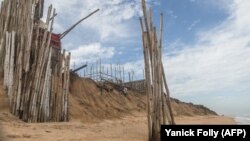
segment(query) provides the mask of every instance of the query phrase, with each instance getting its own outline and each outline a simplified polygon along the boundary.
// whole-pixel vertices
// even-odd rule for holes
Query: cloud
[[[112,46],[113,50],[113,54],[118,54],[122,52],[119,49],[115,50],[114,47],[120,47],[117,45],[124,44],[121,46],[128,46],[128,44],[135,44],[140,36],[140,32],[134,32],[140,29],[137,16],[138,17],[142,15],[141,9],[140,0],[107,0],[109,1],[98,0],[92,1],[94,0],[70,0],[72,1],[65,0],[61,0],[59,3],[58,0],[51,0],[49,1],[45,1],[45,7],[47,7],[51,2],[56,9],[58,14],[55,21],[54,28],[54,33],[61,33],[72,25],[77,21],[82,18],[86,16],[93,11],[99,8],[100,10],[99,12],[84,21],[70,33],[67,37],[63,39],[63,48],[67,49],[67,51],[71,51],[75,52],[76,48],[83,47],[91,45],[100,45],[100,47],[106,49],[111,49],[106,47]],[[82,54],[75,56],[73,55],[76,53],[72,53],[73,61],[76,63],[82,62],[79,60],[91,60],[87,58],[95,58],[95,56],[90,56],[94,54],[87,54],[87,57]],[[98,57],[105,57],[101,59],[110,58],[105,56],[100,56]],[[114,52],[118,50],[118,52]]]
[[[86,20],[80,25],[81,27],[92,32],[97,32],[100,40],[111,40],[114,38],[129,38],[131,35],[131,19],[140,15],[141,15],[139,0],[132,0],[128,1],[122,0],[111,0],[107,1],[99,0],[83,0],[85,1],[77,0],[72,0],[70,1],[66,0],[62,0],[59,2],[56,0],[52,0],[50,1],[46,1],[46,5],[52,3],[59,13],[58,17],[59,17],[57,22],[61,24],[54,28],[60,27],[64,27],[66,29],[65,20],[68,25],[70,20],[72,24],[83,17],[87,16],[91,12],[99,8],[101,10],[97,14]]]
[[[92,63],[101,58],[102,59],[108,59],[113,57],[115,50],[113,47],[104,47],[99,43],[91,43],[93,44],[83,45],[78,47],[78,48],[71,50],[72,57],[71,64],[77,64],[84,63],[89,62],[87,63]]]
[[[166,50],[163,54],[163,60],[171,95],[182,100],[203,104],[220,113],[231,115],[242,115],[250,112],[249,107],[250,89],[249,91],[250,83],[250,25],[250,20],[247,13],[250,6],[250,1],[246,0],[234,0],[229,3],[226,10],[229,15],[223,22],[212,28],[204,29],[201,31],[197,32],[197,37],[195,43],[188,44],[177,39],[166,47],[173,50]],[[136,74],[140,74],[141,70],[143,69],[143,65],[139,65],[144,61],[138,60],[138,61],[127,63],[130,68],[136,71]]]
[[[173,50],[164,53],[163,61],[170,89],[174,97],[198,96],[210,94],[218,94],[218,95],[227,93],[230,95],[239,95],[249,93],[250,81],[250,26],[250,20],[247,15],[248,7],[250,7],[250,1],[244,0],[241,1],[235,0],[230,5],[227,10],[230,15],[226,20],[217,26],[211,29],[207,29],[197,33],[197,38],[196,42],[190,45],[178,40],[170,44],[172,46]],[[136,62],[126,63],[139,74],[144,65],[137,65],[144,62],[141,61],[134,61]],[[199,22],[197,21],[193,24],[193,26]]]
[[[167,12],[167,15],[169,15],[171,19],[175,19],[179,17],[176,15],[175,15],[174,11],[170,10],[167,10],[166,14]]]
[[[180,51],[173,57],[166,57],[165,66],[167,75],[170,85],[171,89],[176,96],[199,95],[205,92],[207,93],[211,92],[212,93],[232,89],[238,90],[239,93],[244,92],[245,88],[249,86],[250,82],[249,77],[250,79],[250,68],[248,67],[250,64],[250,60],[246,58],[250,55],[250,48],[245,47],[231,46],[214,46],[200,46],[192,49],[188,49]]]
[[[221,10],[225,12],[225,11],[229,11],[227,10],[229,9],[231,5],[235,0],[194,0],[194,2],[192,3],[200,4],[198,5],[205,6],[205,8],[208,8],[209,6],[210,10],[212,6],[213,7],[217,9],[217,10]],[[191,1],[193,0],[189,0]]]
[[[250,92],[248,89],[250,85],[250,35],[250,27],[246,25],[250,25],[250,20],[247,16],[247,10],[250,5],[250,1],[245,0],[239,1],[235,0],[232,4],[229,10],[230,16],[221,24],[214,28],[199,33],[197,42],[195,44],[184,49],[172,52],[171,56],[165,53],[165,57],[164,59],[167,76],[171,90],[175,96],[181,96],[198,95],[206,93],[223,93],[227,92],[237,95],[248,93]]]
[[[187,30],[190,31],[194,28],[196,27],[196,25],[200,23],[200,20],[195,20],[188,28]]]
[[[95,8],[99,8],[102,10],[97,15],[85,23],[84,26],[86,26],[90,28],[95,30],[99,33],[101,40],[114,40],[114,38],[127,38],[131,37],[133,29],[134,26],[131,26],[131,19],[135,17],[139,17],[140,14],[141,16],[140,5],[136,2],[138,1],[126,1],[122,0],[108,1],[97,0],[95,4],[94,5],[92,0],[86,0],[88,1],[84,1],[84,5]],[[82,12],[82,15],[84,15],[84,12]]]

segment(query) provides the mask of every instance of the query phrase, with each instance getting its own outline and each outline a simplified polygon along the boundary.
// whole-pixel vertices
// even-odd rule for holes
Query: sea
[[[236,124],[245,124],[243,125],[247,124],[245,125],[250,125],[250,117],[248,116],[243,117],[245,116],[240,117],[242,116],[236,116],[235,118],[234,116],[234,120],[238,123]]]

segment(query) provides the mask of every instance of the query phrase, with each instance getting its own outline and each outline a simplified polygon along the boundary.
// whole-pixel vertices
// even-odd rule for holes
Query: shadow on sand
[[[0,141],[6,141],[6,138],[4,138],[3,129],[3,127],[1,123],[0,124]]]

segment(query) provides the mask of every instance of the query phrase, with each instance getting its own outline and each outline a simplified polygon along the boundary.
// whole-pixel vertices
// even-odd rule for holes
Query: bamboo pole
[[[150,77],[149,62],[147,60],[149,59],[148,54],[149,56],[148,49],[148,44],[146,38],[146,33],[141,34],[143,35],[143,39],[144,53],[145,66],[146,76],[146,82],[148,82],[146,87],[147,89],[146,88],[147,102],[147,110],[148,116],[147,114],[148,122],[148,136],[149,140],[152,140],[152,127],[151,106],[151,102],[152,104],[151,100],[152,96],[151,85],[149,82],[151,82]],[[144,31],[143,29],[142,31]]]
[[[175,124],[175,122],[172,108],[170,100],[170,93],[166,79],[164,68],[162,63],[161,65],[162,66],[163,76],[164,84],[166,91],[166,95],[168,108],[170,112],[171,121],[170,119],[171,123],[171,124]]]
[[[110,64],[110,71],[111,69],[110,73],[111,71],[111,77],[113,77],[112,71],[113,73],[112,64]]]
[[[6,32],[6,50],[5,48],[6,52],[5,56],[4,71],[5,69],[4,74],[4,86],[6,90],[9,85],[9,78],[8,80],[9,76],[9,70],[10,64],[9,66],[10,58],[10,48],[11,50],[10,45],[9,38],[9,34],[10,33]]]
[[[68,121],[69,119],[69,103],[68,105],[69,97],[69,92],[70,78],[70,63],[71,53],[69,53],[67,60],[68,60],[67,65],[67,69],[66,74],[67,72],[67,76],[66,87],[67,85],[66,92],[66,103],[65,104],[66,110],[64,114],[64,119],[65,117],[64,121]]]
[[[15,59],[14,61],[15,53],[15,32],[13,32],[9,35],[10,41],[10,45],[11,43],[10,47],[11,49],[9,67],[10,65],[9,72],[9,79],[8,77],[9,81],[8,94],[10,100],[11,106],[13,101],[14,95],[13,95],[14,79],[14,63]]]
[[[162,108],[163,120],[163,124],[166,124],[166,111],[165,107],[166,107],[164,100],[165,99],[163,92],[164,94],[164,92],[162,84],[162,68],[161,64],[162,56],[161,51],[162,53],[162,46],[163,30],[163,13],[161,13],[160,18],[160,28],[159,43],[159,58],[160,56],[159,65],[160,63],[158,70],[159,68],[159,78],[161,85],[161,99],[164,101],[160,102],[162,103]]]
[[[123,78],[122,76],[123,80],[122,78],[123,83],[125,83],[125,78],[124,74],[125,70],[124,72],[124,66],[123,68],[123,73],[122,74]]]
[[[98,9],[94,11],[85,17],[80,20],[75,24],[63,33],[59,36],[62,36],[60,38],[62,39],[63,38],[71,31],[79,24],[83,21],[91,16],[100,10],[101,9]]]
[[[58,63],[51,65],[52,61],[51,58],[53,50],[50,46],[51,32],[52,32],[55,12],[55,9],[52,16],[52,8],[50,5],[48,12],[45,26],[41,26],[41,18],[43,11],[44,0],[28,0],[24,1],[12,0],[5,0],[1,3],[0,16],[0,74],[2,68],[4,71],[4,82],[11,106],[10,112],[25,121],[36,122],[57,121],[64,120],[68,117],[64,116],[68,113],[67,106],[68,106],[67,101],[69,83],[66,82],[69,81],[69,58],[68,56],[65,63],[60,51],[56,51]],[[63,83],[62,76],[66,78]],[[64,98],[64,103],[62,103],[62,98]]]
[[[142,4],[144,19],[144,24],[141,18],[140,21],[142,32],[143,49],[144,55],[145,71],[145,75],[146,81],[145,79],[147,99],[148,123],[148,135],[149,133],[148,140],[151,141],[160,141],[160,124],[166,124],[166,120],[168,114],[172,117],[169,120],[170,124],[174,124],[174,118],[172,114],[170,100],[165,100],[165,98],[164,89],[165,89],[169,95],[169,92],[165,78],[164,69],[162,63],[162,49],[163,27],[163,16],[161,13],[160,22],[160,33],[158,37],[157,36],[156,28],[153,23],[153,19],[152,8],[150,8],[148,15],[145,0],[142,0]],[[167,115],[166,111],[165,106],[169,109],[170,113],[168,113]],[[168,94],[168,98],[170,98],[169,96]],[[133,71],[132,76],[133,78]]]

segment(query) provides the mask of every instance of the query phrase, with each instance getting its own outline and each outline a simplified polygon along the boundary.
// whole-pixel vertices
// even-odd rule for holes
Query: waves
[[[246,124],[250,125],[250,117],[235,117],[235,122],[236,120],[237,124]]]

